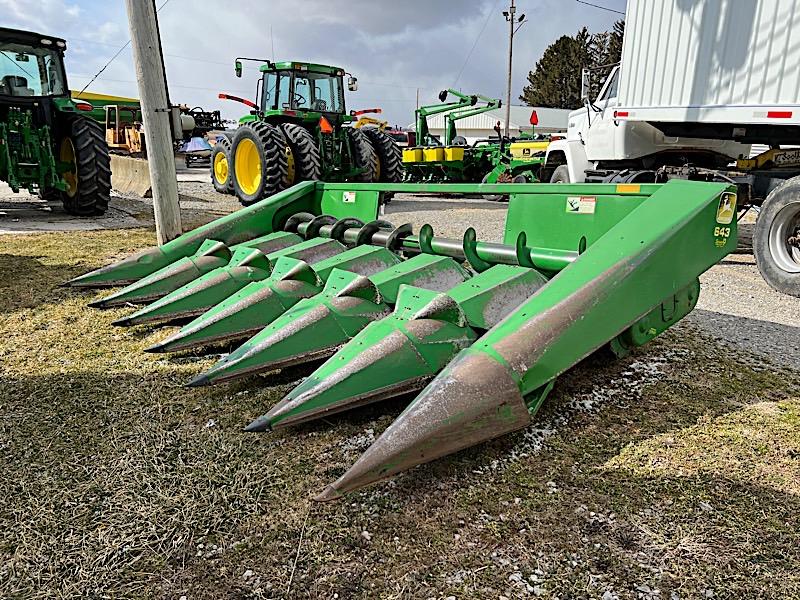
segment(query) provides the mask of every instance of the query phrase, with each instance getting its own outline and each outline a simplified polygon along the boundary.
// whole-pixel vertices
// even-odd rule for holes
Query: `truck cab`
[[[552,142],[547,151],[544,175],[551,181],[554,176],[557,182],[601,182],[616,177],[618,171],[623,170],[631,174],[655,170],[664,165],[680,166],[690,163],[701,167],[718,168],[750,153],[750,145],[727,140],[680,137],[669,137],[646,122],[625,120],[629,113],[619,111],[619,83],[622,66],[618,65],[613,68],[595,100],[589,97],[591,74],[584,69],[582,80],[582,94],[584,107],[570,113],[566,139]]]

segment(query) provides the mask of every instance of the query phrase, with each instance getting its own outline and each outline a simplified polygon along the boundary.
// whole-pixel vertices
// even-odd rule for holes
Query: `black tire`
[[[367,137],[360,129],[350,128],[346,128],[345,131],[349,139],[349,145],[352,153],[351,160],[353,168],[361,169],[360,173],[350,179],[355,182],[368,183],[377,182],[380,174],[380,165],[377,153]]]
[[[482,197],[485,200],[495,202],[501,202],[506,200],[505,196],[501,194],[483,194]],[[482,179],[481,183],[486,184],[488,179],[491,172],[485,175]]]
[[[48,202],[53,201],[61,201],[61,193],[58,189],[52,188],[46,188],[48,189],[39,190],[38,195],[41,199]]]
[[[379,164],[379,181],[389,183],[400,183],[403,178],[402,151],[393,138],[383,131],[375,128],[367,128],[361,130],[368,138],[378,156]]]
[[[63,176],[70,189],[60,194],[64,210],[71,215],[85,217],[102,215],[106,212],[110,200],[111,184],[111,172],[109,150],[105,140],[103,127],[98,123],[83,116],[72,116],[66,124],[69,134],[60,140],[56,149],[57,157],[61,156],[66,144],[70,144],[74,155],[74,169]]]
[[[235,193],[241,204],[247,206],[283,190],[287,184],[287,162],[285,141],[280,131],[274,126],[267,123],[256,121],[241,126],[234,135],[231,151],[232,163],[231,171]]]
[[[291,123],[284,123],[280,128],[291,151],[294,161],[294,178],[291,184],[303,181],[317,181],[321,179],[322,173],[322,161],[320,151],[312,134],[302,126]]]
[[[785,294],[800,297],[800,177],[794,177],[781,184],[770,193],[762,205],[756,224],[753,239],[753,250],[758,268],[765,281],[774,289]]]
[[[567,165],[559,165],[554,171],[550,179],[550,183],[571,183],[568,167]]]
[[[219,193],[230,194],[234,194],[231,172],[231,140],[226,136],[220,138],[216,143],[212,151],[210,159],[210,170],[211,180],[215,190]]]

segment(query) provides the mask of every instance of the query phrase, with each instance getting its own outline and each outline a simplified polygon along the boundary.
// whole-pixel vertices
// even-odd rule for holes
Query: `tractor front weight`
[[[194,386],[211,385],[320,359],[326,359],[280,401],[241,422],[249,433],[290,427],[410,392],[417,394],[404,411],[339,479],[325,488],[315,499],[329,501],[399,472],[529,425],[556,381],[583,358],[604,346],[620,356],[656,337],[692,311],[699,297],[699,276],[736,248],[735,188],[725,184],[674,180],[658,185],[442,184],[340,184],[305,182],[154,248],[71,281],[76,287],[129,286],[94,304],[102,307],[131,301],[151,303],[116,322],[124,326],[191,316],[194,320],[147,349],[153,353],[208,348],[211,343],[247,338],[236,349],[187,384]],[[428,224],[415,232],[409,223],[398,226],[377,219],[381,194],[393,193],[508,194],[510,199],[503,243],[478,241],[472,227],[459,239],[439,237]]]

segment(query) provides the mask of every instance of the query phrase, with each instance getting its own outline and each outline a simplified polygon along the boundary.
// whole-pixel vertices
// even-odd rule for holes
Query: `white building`
[[[531,128],[530,120],[533,109],[538,115],[538,125],[534,127],[536,133],[548,134],[566,132],[570,110],[512,105],[510,113],[510,132],[512,137],[517,135],[521,130],[530,132]],[[456,121],[456,127],[458,135],[464,136],[470,145],[477,140],[496,136],[494,128],[499,121],[502,132],[505,126],[505,106],[491,111]],[[428,117],[428,126],[431,134],[444,138],[445,116],[441,114]]]

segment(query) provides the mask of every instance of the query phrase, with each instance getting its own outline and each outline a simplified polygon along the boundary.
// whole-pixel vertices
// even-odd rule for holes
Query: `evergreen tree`
[[[531,106],[574,109],[580,107],[581,69],[585,67],[592,68],[618,62],[621,56],[622,42],[624,31],[624,21],[619,21],[614,24],[612,31],[590,34],[585,26],[574,37],[562,36],[550,45],[527,77],[528,84],[524,87],[520,100]],[[591,94],[594,98],[598,94],[608,71],[598,73],[593,77]]]
[[[607,58],[609,63],[616,63],[621,61],[625,24],[624,20],[619,20],[614,23],[612,31],[609,34],[609,42],[607,52]]]

